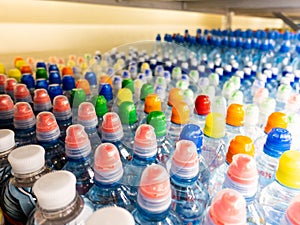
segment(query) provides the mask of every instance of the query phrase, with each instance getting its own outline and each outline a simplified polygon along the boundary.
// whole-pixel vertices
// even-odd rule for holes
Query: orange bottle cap
[[[73,69],[70,67],[63,67],[62,72],[63,77],[65,75],[73,75]]]
[[[34,103],[38,103],[36,104],[42,103],[46,103],[51,102],[50,98],[47,91],[44,89],[38,89],[34,91]]]
[[[25,65],[21,66],[20,70],[22,74],[26,74],[27,73],[32,74],[32,70],[30,66],[28,65]]]
[[[282,128],[286,129],[288,124],[288,118],[286,114],[281,112],[273,112],[268,118],[268,120],[264,130],[266,132],[264,133],[268,133],[274,128]]]
[[[179,88],[172,88],[169,93],[168,101],[168,105],[171,106],[173,106],[176,102],[180,102],[184,100],[184,92]]]
[[[111,87],[113,87],[112,82],[113,84],[111,77],[108,75],[101,75],[100,78],[99,82],[101,83],[99,84],[109,83]]]
[[[149,114],[151,112],[156,111],[160,111],[162,110],[161,105],[161,101],[160,97],[156,94],[149,94],[145,99],[144,108],[144,112]]]
[[[28,102],[18,102],[14,107],[14,119],[19,121],[20,120],[26,120],[35,117],[31,107]]]
[[[233,126],[243,126],[244,124],[245,111],[243,105],[237,104],[232,104],[228,107],[227,111],[226,120],[226,124]]]
[[[36,120],[36,128],[37,132],[47,132],[52,131],[56,129],[58,129],[58,125],[56,121],[55,116],[50,112],[42,112],[38,114]]]
[[[185,124],[189,123],[190,119],[190,109],[187,103],[183,102],[179,102],[174,105],[173,104],[172,111],[171,120],[173,123],[180,124]]]
[[[90,94],[90,87],[89,82],[85,79],[80,79],[78,80],[77,80],[76,84],[76,88],[80,88],[84,90],[87,96],[88,95]]]

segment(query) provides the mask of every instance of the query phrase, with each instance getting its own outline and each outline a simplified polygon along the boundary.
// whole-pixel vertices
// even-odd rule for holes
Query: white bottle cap
[[[296,70],[294,71],[295,77],[299,78],[300,76],[300,70]]]
[[[247,67],[245,67],[244,70],[244,74],[249,75],[251,75],[251,68]]]
[[[239,69],[236,73],[236,76],[241,78],[242,80],[244,77],[244,71],[240,70]]]
[[[264,74],[268,77],[266,78],[271,78],[272,76],[272,71],[268,69],[264,71]]]
[[[220,76],[224,75],[223,74],[223,68],[216,68],[215,72]]]
[[[215,68],[214,67],[214,62],[208,62],[208,67],[211,69]],[[205,67],[204,66],[204,68],[205,68]]]
[[[272,64],[270,63],[265,63],[264,68],[268,69],[268,70],[272,68]]]
[[[121,225],[135,225],[135,222],[133,216],[128,211],[123,208],[119,207],[107,207],[100,209],[93,213],[91,217],[86,221],[86,225],[95,225],[101,223],[101,225],[112,225],[116,224]]]
[[[189,66],[187,62],[183,62],[181,65],[182,69],[188,69],[188,65]]]
[[[277,67],[274,67],[270,70],[272,70],[272,74],[277,75],[278,75],[278,71],[279,71]]]
[[[8,129],[1,129],[0,132],[0,153],[4,152],[14,147],[15,145],[15,141],[14,139],[15,135],[13,131]]]
[[[198,68],[199,71],[203,73],[205,72],[205,66],[203,65],[199,65]],[[213,65],[212,63],[212,67],[213,69]]]
[[[50,173],[43,176],[37,180],[33,187],[33,192],[37,198],[38,204],[42,209],[47,210],[57,210],[63,208],[67,206],[75,199],[76,195],[76,179],[75,175],[68,171],[58,171]]]
[[[40,170],[45,164],[45,152],[44,148],[38,145],[24,145],[26,146],[19,147],[15,149],[9,154],[8,159],[8,160],[11,165],[13,172],[17,174],[26,174],[35,172]]]

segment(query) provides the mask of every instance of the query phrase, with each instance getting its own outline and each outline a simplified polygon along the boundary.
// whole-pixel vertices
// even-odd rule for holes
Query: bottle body
[[[69,126],[72,125],[72,116],[71,118],[64,120],[60,120],[56,119],[60,130],[60,138],[63,142],[65,139],[66,135],[66,131]]]
[[[102,143],[97,130],[95,126],[94,128],[90,128],[90,129],[85,128],[85,130],[87,134],[91,144],[92,150],[92,157],[97,147]]]
[[[225,162],[214,170],[211,174],[208,185],[208,190],[211,200],[221,189],[222,191],[222,187],[225,180],[226,175],[229,165],[227,162]]]
[[[138,127],[138,122],[135,123],[130,125],[123,124],[122,126],[123,126],[124,137],[123,135],[122,141],[123,145],[124,145],[128,148],[132,150],[133,150],[134,143],[134,139],[135,133]]]
[[[110,143],[114,144],[117,148],[119,152],[121,160],[123,164],[124,165],[128,163],[128,162],[132,160],[132,150],[123,145],[123,142],[122,144],[121,140],[112,141],[102,140],[103,143]]]
[[[157,157],[157,161],[163,165],[166,166],[167,163],[171,158],[174,152],[175,148],[171,141],[165,136],[162,137],[157,139],[157,151],[158,149]]]
[[[262,207],[255,198],[251,199],[246,199],[246,204],[247,220],[247,224],[252,225],[264,225],[266,224],[265,213]]]
[[[15,129],[15,140],[18,145],[19,146],[31,144],[35,144],[37,143],[36,136],[36,130],[35,126],[28,129]]]

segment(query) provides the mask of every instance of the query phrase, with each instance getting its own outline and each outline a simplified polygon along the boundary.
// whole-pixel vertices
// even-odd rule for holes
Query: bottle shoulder
[[[137,209],[135,209],[132,213],[132,214],[134,217],[136,224],[137,225],[183,225],[183,223],[179,216],[172,210],[171,209],[169,213],[167,216],[164,220],[156,221],[150,221],[146,219],[141,215]]]

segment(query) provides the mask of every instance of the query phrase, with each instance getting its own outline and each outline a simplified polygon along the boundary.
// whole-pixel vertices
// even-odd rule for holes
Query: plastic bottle
[[[213,198],[222,188],[223,183],[224,183],[227,171],[229,166],[232,161],[234,156],[238,154],[246,154],[252,156],[250,157],[254,157],[255,153],[255,150],[254,145],[252,141],[249,137],[240,135],[237,135],[235,138],[230,141],[230,143],[226,156],[226,161],[221,165],[214,170],[209,179],[208,188],[209,193],[211,198]]]
[[[114,144],[117,148],[119,152],[122,163],[125,164],[132,159],[132,151],[122,144],[122,141],[124,134],[121,122],[119,117],[117,113],[112,112],[108,112],[103,116],[103,120],[101,130],[102,142],[105,143],[110,143]]]
[[[102,83],[104,84],[100,84],[99,89],[99,95],[103,95],[105,98],[107,102],[107,106],[109,111],[112,111],[114,101],[113,103],[113,90],[110,84],[106,83]]]
[[[247,220],[248,224],[266,224],[265,215],[263,208],[259,204],[256,199],[256,195],[258,188],[258,174],[254,158],[252,156],[244,154],[238,154],[233,156],[231,164],[229,165],[225,180],[223,184],[223,188],[230,188],[240,192],[242,194],[246,201]]]
[[[45,166],[45,150],[41,146],[37,145],[28,145],[19,147],[12,151],[11,152],[8,157],[8,160],[12,168],[13,176],[7,184],[4,190],[3,205],[2,207],[4,214],[6,222],[13,224],[26,224],[28,218],[30,214],[35,208],[36,201],[34,196],[32,192],[32,187],[35,182],[41,177],[46,174],[50,172],[50,169]]]
[[[282,77],[280,81],[280,85],[277,90],[276,97],[276,106],[275,110],[278,111],[282,111],[285,109],[286,103],[288,100],[292,92],[293,91],[291,86],[290,83],[291,82],[289,78],[287,77]]]
[[[282,154],[279,160],[279,164],[278,168],[276,172],[275,180],[264,188],[261,192],[259,198],[259,202],[263,207],[265,211],[266,215],[267,224],[279,225],[283,217],[285,212],[292,201],[294,197],[300,193],[300,165],[300,151],[290,150]]]
[[[94,210],[92,204],[86,198],[81,196],[77,193],[75,188],[76,180],[75,176],[71,172],[65,171],[56,171],[56,172],[47,174],[42,177],[35,183],[33,187],[33,191],[37,199],[37,206],[35,212],[31,216],[30,220],[28,221],[28,225],[57,224],[63,225],[80,224],[84,224],[87,219],[91,216]]]
[[[16,140],[18,146],[20,146],[30,144],[34,144],[37,142],[36,139],[36,123],[35,116],[30,105],[26,102],[18,102],[14,107],[14,112],[15,142]]]
[[[9,129],[14,130],[13,118],[14,116],[14,104],[10,96],[5,94],[1,95],[0,96],[0,129]]]
[[[134,143],[133,153],[133,157],[132,161],[125,165],[124,170],[124,181],[125,185],[129,186],[131,194],[133,201],[136,201],[137,193],[138,186],[141,178],[142,173],[146,167],[156,162],[157,150],[157,144],[155,132],[153,127],[147,124],[141,124],[138,128],[135,134]]]
[[[203,130],[204,136],[202,149],[202,153],[201,154],[205,160],[206,163],[211,173],[215,168],[216,168],[225,162],[226,149],[225,147],[227,143],[227,140],[225,136],[225,119],[222,114],[216,113],[210,113],[206,118],[205,126]]]
[[[247,225],[246,219],[247,221],[246,212],[246,203],[244,197],[238,192],[234,190],[230,189],[224,189],[217,194],[214,198],[210,207],[207,212],[206,217],[202,225],[216,225],[220,224],[235,225]]]
[[[93,162],[93,158],[91,144],[89,140],[88,136],[84,130],[84,126],[78,124],[76,125],[72,125],[67,129],[65,143],[66,159],[67,161],[63,168],[65,170],[72,172],[76,177],[76,189],[79,194],[82,195],[86,194],[92,185],[93,183],[93,178],[94,174],[92,166]]]
[[[244,133],[244,121],[245,113],[244,106],[239,104],[230,104],[227,110],[226,121],[226,135],[228,140],[232,140],[236,135],[243,135]],[[226,150],[227,148],[229,146],[226,146]]]
[[[186,140],[180,140],[176,145],[176,149],[173,155],[171,164],[170,173],[171,178],[172,200],[172,204],[171,208],[178,213],[184,224],[200,224],[201,221],[209,200],[209,194],[205,188],[198,179],[199,173],[199,160],[197,152],[196,145],[192,141]]]
[[[49,111],[49,113],[52,109],[52,106],[50,98],[46,89],[36,89],[34,92],[34,97],[33,108],[35,115],[39,114],[41,112],[45,111]]]
[[[259,181],[260,189],[262,189],[269,184],[275,180],[275,174],[278,167],[279,159],[280,157],[285,151],[290,150],[292,136],[286,129],[280,128],[273,128],[269,133],[265,143],[263,147],[263,151],[256,156],[257,167],[259,174]]]
[[[299,225],[300,223],[299,211],[300,209],[300,202],[299,195],[298,195],[289,206],[281,222],[282,225]]]
[[[83,89],[73,88],[71,92],[71,97],[70,101],[72,113],[72,124],[77,124],[78,122],[78,109],[80,104],[86,101],[86,95]]]
[[[271,98],[266,98],[259,106],[259,117],[258,126],[262,128],[267,124],[268,117],[275,111],[276,102],[275,99]]]
[[[256,105],[252,104],[248,104],[245,108],[245,115],[244,130],[244,134],[249,137],[253,140],[255,140],[259,137],[263,135],[263,130],[258,126],[259,116],[259,109]]]
[[[15,86],[14,95],[15,102],[27,102],[31,104],[32,106],[32,99],[30,93],[25,84],[18,84]]]
[[[98,134],[97,127],[98,123],[98,119],[93,104],[89,102],[83,102],[79,105],[78,112],[78,123],[82,125],[85,129],[85,131],[87,134],[89,138],[92,148],[92,155],[94,155],[95,149],[101,144],[101,140]]]
[[[5,81],[5,93],[10,96],[13,101],[14,101],[14,89],[17,84],[17,83],[16,79],[12,78],[7,78]]]
[[[73,76],[71,75],[64,75],[62,79],[62,81],[63,95],[64,95],[68,98],[69,102],[71,99],[71,92],[73,88],[74,90],[75,86],[75,80]],[[71,104],[73,103],[71,102],[70,102]]]
[[[177,88],[172,88],[169,93],[167,105],[166,105],[162,107],[166,117],[167,122],[171,120],[172,108],[177,102],[182,102],[184,99],[184,93],[181,89]]]
[[[205,95],[198,95],[198,96],[195,101],[194,116],[194,120],[195,124],[201,125],[200,126],[200,127],[204,128],[206,116],[210,113],[211,109],[210,108],[210,101],[209,96]]]
[[[169,176],[165,168],[159,165],[151,165],[145,169],[142,175],[139,188],[138,193],[137,207],[132,213],[134,217],[136,224],[141,225],[157,224],[166,225],[174,225],[183,224],[182,222],[175,212],[170,209],[172,199],[171,198],[171,192]]]
[[[122,102],[127,101],[133,102],[133,96],[131,91],[129,90],[131,89],[126,88],[123,88],[119,89],[116,100],[117,100],[116,104],[113,105],[112,111],[116,113],[118,113],[118,108]]]
[[[97,149],[95,153],[94,162],[94,184],[86,195],[89,200],[93,203],[96,209],[109,206],[118,206],[126,209],[132,212],[133,208],[133,205],[129,196],[128,187],[124,184],[122,179],[124,171],[122,165],[118,151],[115,145],[108,143],[102,143]]]
[[[89,72],[86,72],[84,78],[85,76],[85,78],[89,83],[91,95],[91,97],[98,96],[98,92],[97,77],[95,73],[91,71],[87,71]]]
[[[227,112],[227,104],[226,99],[222,96],[217,96],[212,100],[211,105],[211,112],[217,113],[221,114],[225,119]]]
[[[98,118],[98,126],[97,124],[98,129],[98,133],[101,138],[101,128],[103,120],[103,116],[108,112],[107,102],[104,96],[100,95],[94,98],[94,103],[96,114]]]
[[[49,168],[57,170],[61,170],[65,163],[65,153],[64,144],[59,140],[60,132],[58,125],[53,114],[49,112],[42,112],[37,115],[36,120],[36,137],[39,145],[43,146],[46,152],[45,156],[46,160],[46,164]]]

